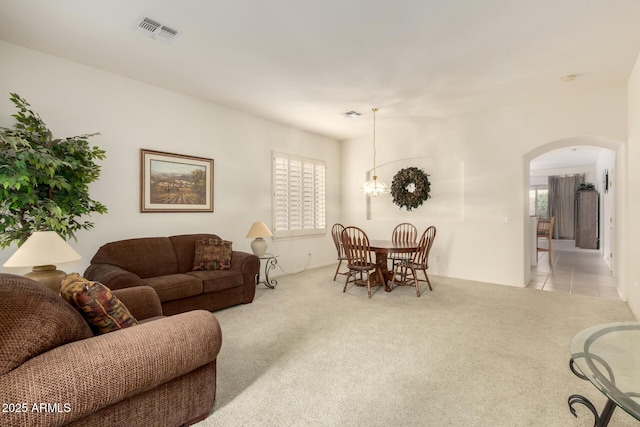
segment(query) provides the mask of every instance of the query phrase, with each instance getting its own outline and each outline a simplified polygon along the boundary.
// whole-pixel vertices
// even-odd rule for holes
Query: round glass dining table
[[[570,350],[571,354],[570,367],[573,373],[582,379],[590,381],[595,387],[607,397],[607,403],[600,414],[589,400],[580,395],[571,395],[568,401],[571,412],[577,416],[573,405],[578,404],[586,406],[593,414],[595,418],[595,426],[602,427],[607,425],[615,408],[620,407],[633,417],[640,420],[640,322],[619,322],[599,325],[588,328],[575,335],[570,344]]]

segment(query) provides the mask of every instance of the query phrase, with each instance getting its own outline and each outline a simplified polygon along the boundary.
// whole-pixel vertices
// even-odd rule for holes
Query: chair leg
[[[414,280],[414,282],[417,278],[415,270],[412,266],[405,266],[404,281],[404,283],[408,285],[409,284],[411,283],[410,280]]]
[[[549,237],[548,242],[548,248],[549,264],[552,265],[552,241]]]
[[[408,274],[407,272],[409,268],[405,265],[399,264],[397,264],[392,277],[392,284],[396,283],[395,279],[396,275],[400,275],[401,279],[399,280],[403,283],[406,283]]]
[[[416,269],[413,266],[409,267],[409,268],[413,277],[413,285],[416,289],[417,294],[418,298],[420,296],[419,289],[419,278],[418,278]],[[408,281],[407,279],[407,283],[409,283]]]
[[[404,281],[405,275],[406,277],[405,268],[401,265],[397,264],[394,268],[394,273],[392,279],[392,283],[395,284],[396,282],[396,276],[399,275],[400,277],[400,282]]]
[[[367,272],[367,280],[368,296],[369,300],[371,297],[371,276],[368,270]]]
[[[423,270],[425,277],[427,283],[429,288],[432,291],[433,290],[428,277],[426,269],[424,270]]]
[[[412,272],[411,268],[405,265],[403,269],[403,282],[407,282],[408,281],[409,273],[411,270]]]
[[[347,274],[346,281],[345,279],[345,284],[343,289],[343,293],[346,292],[346,289],[350,279],[352,275],[352,271],[350,269],[349,272]]]
[[[399,266],[397,264],[392,273],[391,287],[397,283],[396,280],[396,276],[399,274],[402,278],[404,277],[404,273],[402,272],[402,268]]]
[[[338,274],[339,269],[341,265],[342,259],[339,259],[339,262],[334,275],[333,281],[335,281]]]

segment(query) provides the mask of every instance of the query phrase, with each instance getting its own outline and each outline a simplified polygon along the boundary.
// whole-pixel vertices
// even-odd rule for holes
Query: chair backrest
[[[435,238],[436,234],[436,226],[429,226],[424,232],[421,237],[418,246],[418,248],[414,254],[413,259],[413,263],[421,265],[425,268],[429,267],[428,266],[428,262],[429,254]]]
[[[417,239],[417,228],[413,224],[407,223],[399,223],[394,229],[392,233],[392,242],[415,242]]]
[[[342,232],[342,241],[347,259],[348,265],[360,265],[368,263],[371,263],[371,251],[368,237],[362,229],[354,226],[347,226]]]
[[[555,215],[549,219],[543,218],[539,218],[537,224],[537,236],[552,239],[553,230],[555,221]]]
[[[342,232],[345,228],[341,223],[337,223],[333,225],[331,230],[333,241],[336,248],[338,257],[343,259],[345,256],[344,250],[342,242]]]

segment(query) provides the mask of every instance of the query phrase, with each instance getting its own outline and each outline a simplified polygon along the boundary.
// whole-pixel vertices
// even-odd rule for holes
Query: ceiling
[[[340,140],[370,133],[372,107],[378,107],[377,120],[420,120],[444,118],[561,94],[569,94],[625,84],[640,49],[640,0],[541,0],[523,3],[510,0],[331,0],[317,1],[293,0],[186,0],[0,0],[0,39],[199,98]],[[143,14],[181,32],[171,43],[160,42],[134,30],[135,21]],[[353,110],[365,113],[359,118],[344,118],[343,113]],[[563,75],[576,74],[574,81],[563,82]]]

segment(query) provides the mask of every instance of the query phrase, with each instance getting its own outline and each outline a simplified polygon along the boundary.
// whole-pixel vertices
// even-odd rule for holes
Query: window
[[[539,216],[544,218],[548,218],[548,185],[530,185],[529,206],[530,215],[534,215]]]
[[[272,166],[272,182],[273,196],[272,200],[273,220],[273,231],[274,237],[302,236],[326,233],[326,165],[323,161],[274,152]]]

